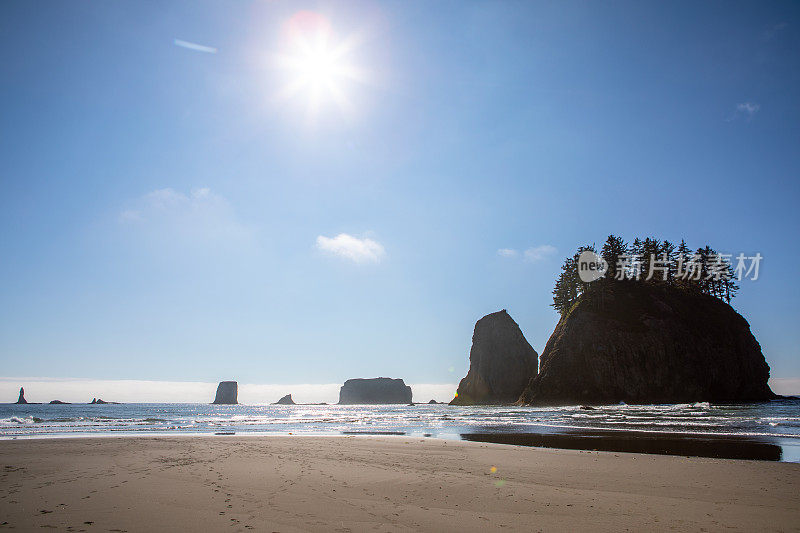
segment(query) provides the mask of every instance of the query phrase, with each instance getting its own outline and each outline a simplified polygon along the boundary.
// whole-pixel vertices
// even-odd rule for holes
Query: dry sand
[[[787,531],[800,529],[800,464],[796,464],[549,449],[404,437],[222,437],[104,438],[0,441],[0,529],[92,531],[455,531],[698,530]]]

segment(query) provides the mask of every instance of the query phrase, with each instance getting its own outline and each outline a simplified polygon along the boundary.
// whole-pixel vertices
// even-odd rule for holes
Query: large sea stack
[[[451,401],[451,405],[506,404],[516,402],[531,378],[537,374],[538,355],[525,338],[517,324],[506,311],[502,310],[482,317],[475,325],[470,353],[470,367],[466,377],[462,379],[458,387],[456,397]]]
[[[763,401],[776,397],[768,386],[769,368],[747,321],[728,304],[712,296],[671,286],[630,281],[608,283],[601,281],[604,285],[583,295],[562,317],[548,341],[541,358],[541,369],[520,397],[520,404],[540,405],[612,404],[622,402],[630,404]]]
[[[408,404],[412,402],[412,389],[406,385],[402,379],[395,379],[381,377],[366,379],[348,379],[340,389],[339,404]]]
[[[221,381],[218,386],[213,404],[238,404],[238,383],[235,381]]]

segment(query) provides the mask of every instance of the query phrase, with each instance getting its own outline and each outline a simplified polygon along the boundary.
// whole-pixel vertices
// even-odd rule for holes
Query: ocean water
[[[774,443],[782,448],[782,461],[800,462],[800,399],[786,399],[757,404],[713,405],[705,403],[639,406],[616,405],[587,410],[578,406],[551,408],[519,407],[461,407],[438,404],[365,406],[313,405],[282,406],[272,405],[147,404],[94,405],[82,404],[60,405],[26,405],[0,404],[0,439],[48,437],[126,435],[223,434],[331,435],[352,434],[388,434],[457,439],[469,433],[555,433],[589,431],[622,432],[642,432],[653,434],[742,438]]]

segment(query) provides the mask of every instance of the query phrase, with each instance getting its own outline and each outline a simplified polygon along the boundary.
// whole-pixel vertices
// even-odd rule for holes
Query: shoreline
[[[76,440],[89,439],[138,439],[201,438],[344,438],[348,437],[371,438],[405,438],[452,442],[472,442],[489,443],[502,446],[518,446],[545,449],[628,453],[720,459],[732,459],[790,463],[800,463],[800,443],[774,437],[759,437],[689,433],[672,433],[653,431],[638,431],[611,429],[556,428],[552,431],[532,432],[468,432],[447,434],[443,436],[436,434],[411,434],[398,431],[342,431],[338,433],[266,432],[253,431],[249,432],[224,431],[214,432],[166,432],[138,433],[129,431],[88,433],[69,433],[42,435],[6,436],[0,437],[0,442]]]
[[[21,530],[48,527],[75,530],[177,530],[358,531],[379,527],[384,530],[484,531],[488,528],[511,530],[652,530],[675,529],[794,530],[800,522],[800,465],[789,463],[554,449],[400,436],[271,437],[213,436],[190,439],[169,437],[21,440],[0,442],[0,521]]]

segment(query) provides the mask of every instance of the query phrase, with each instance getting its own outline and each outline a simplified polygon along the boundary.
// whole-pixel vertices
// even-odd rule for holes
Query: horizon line
[[[208,403],[213,400],[219,381],[182,381],[160,380],[80,378],[31,376],[23,377],[0,376],[0,400],[10,398],[9,404],[17,399],[20,387],[25,388],[26,399],[33,403],[44,403],[54,400],[83,403],[88,399],[95,398],[123,403]],[[244,404],[269,404],[290,393],[297,403],[337,403],[340,389],[343,383],[242,383],[237,380],[239,396]],[[406,383],[412,388],[413,400],[420,403],[433,399],[437,401],[451,401],[459,383]]]

